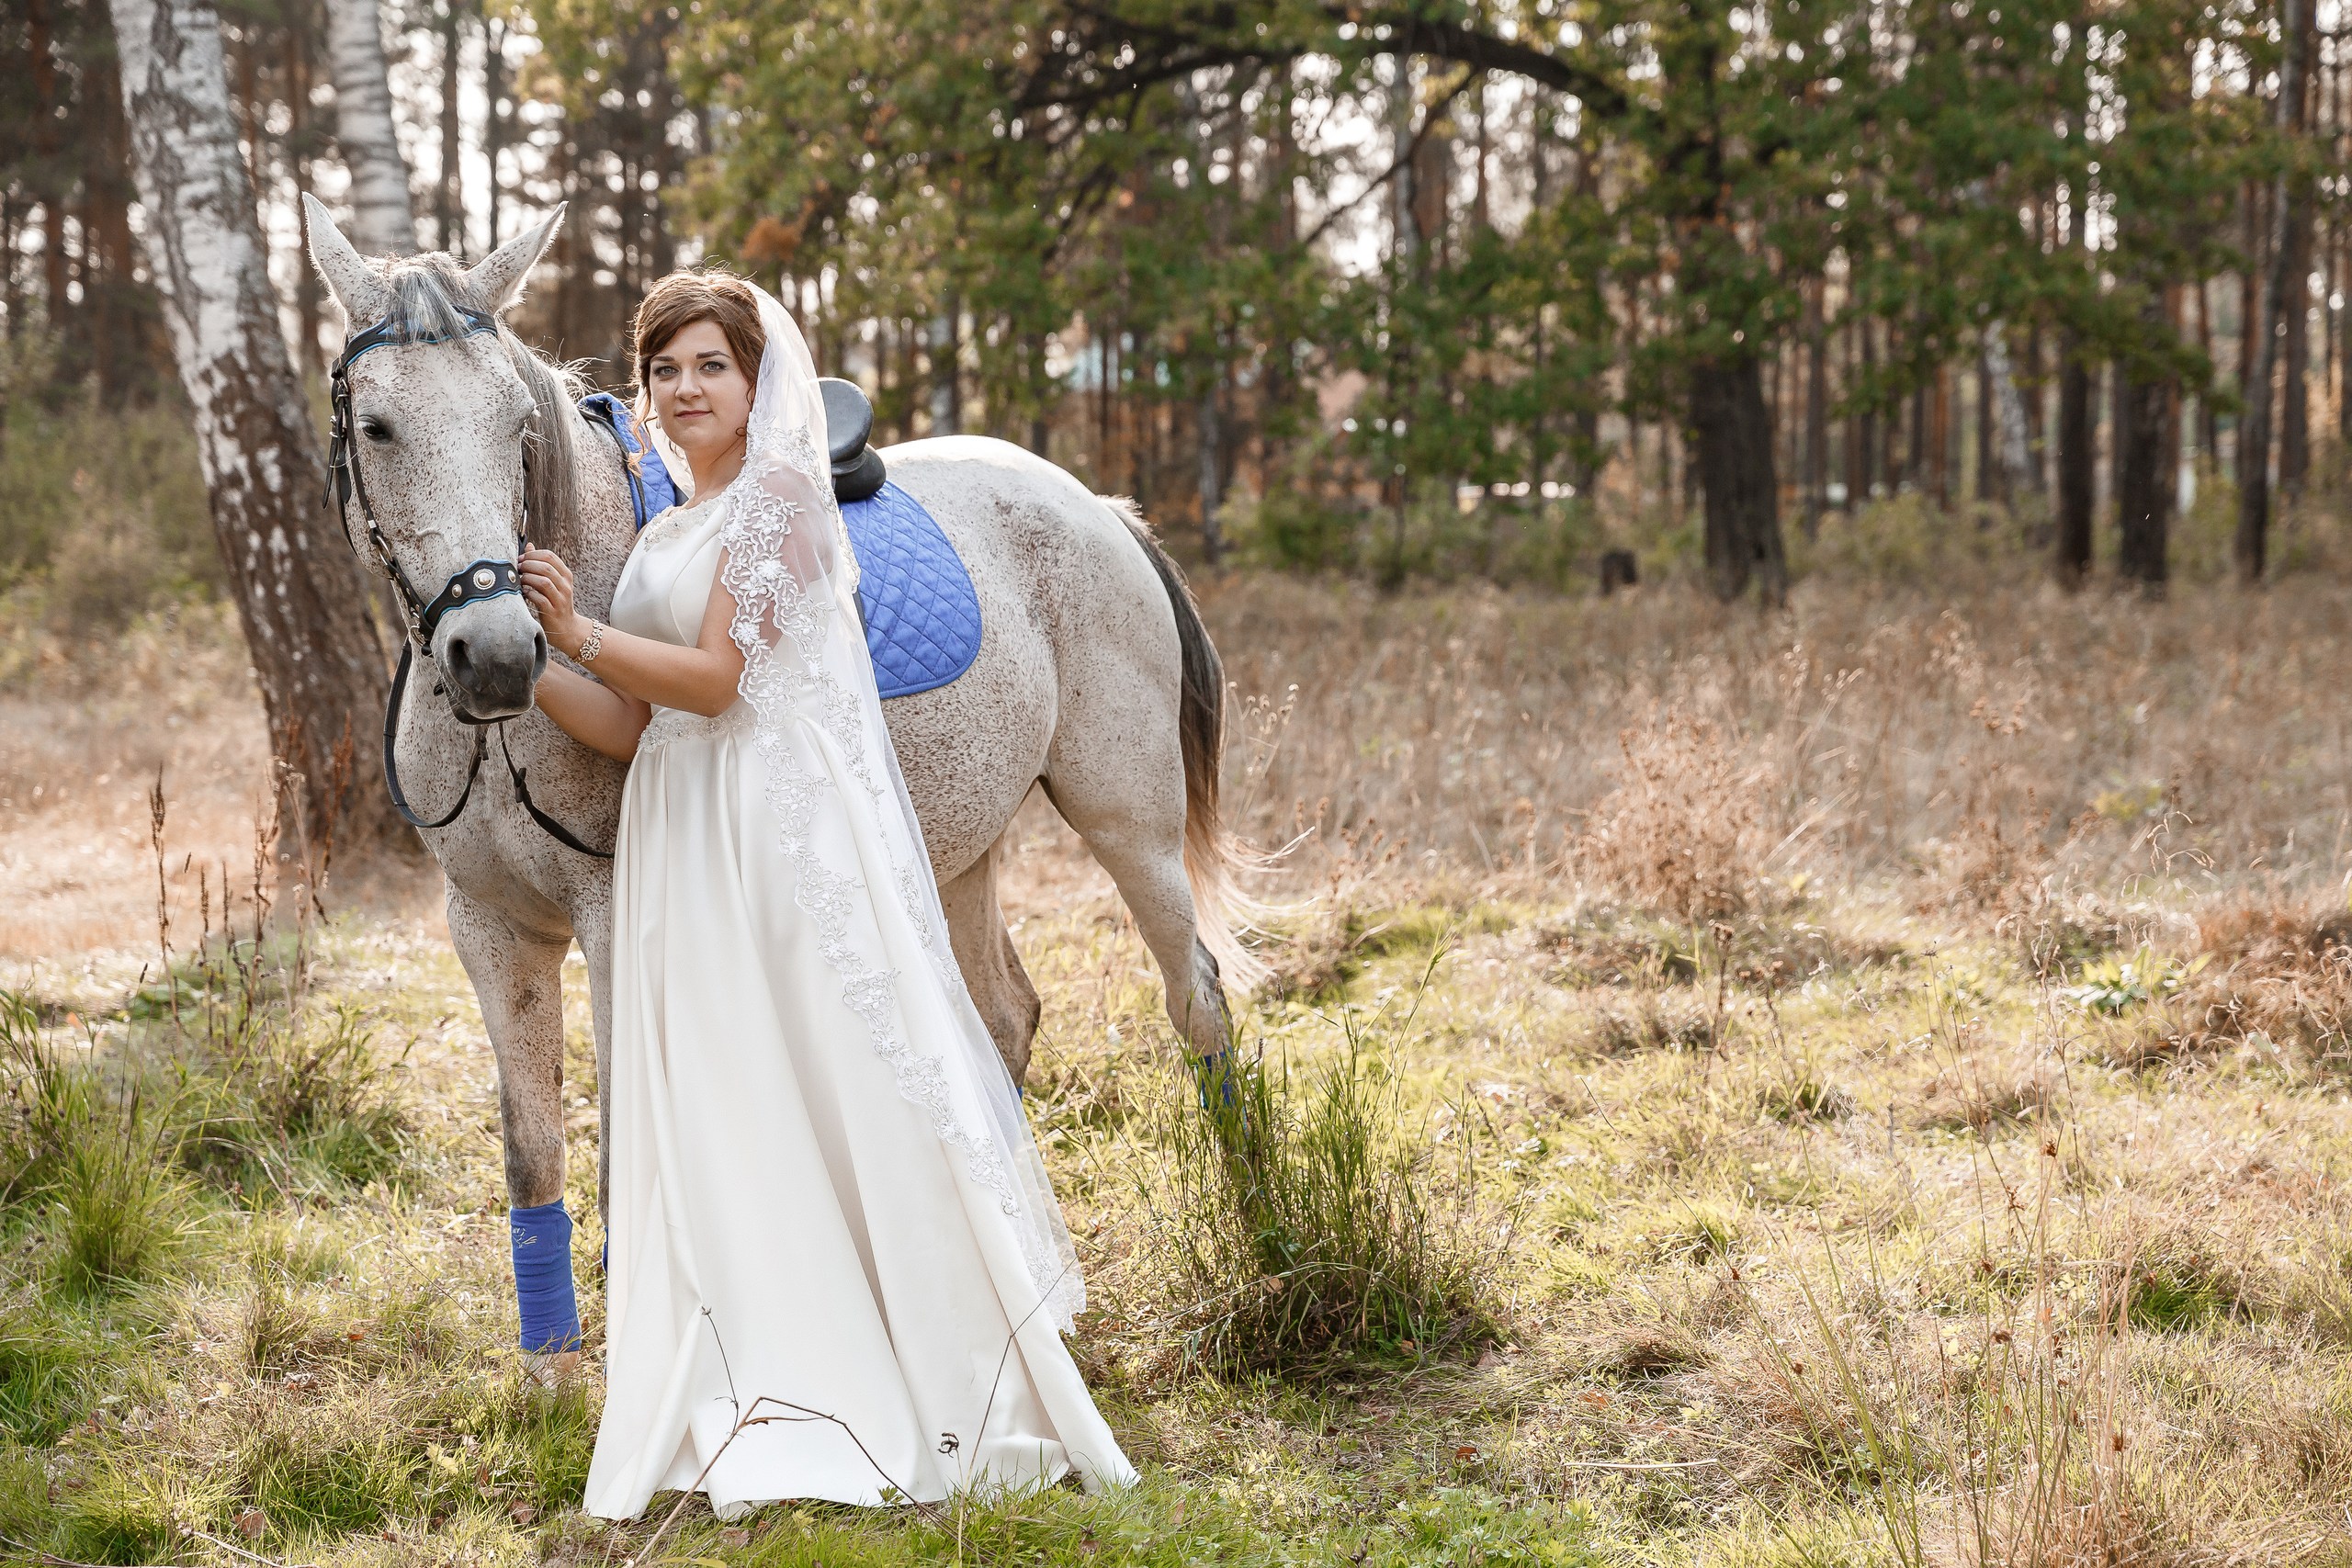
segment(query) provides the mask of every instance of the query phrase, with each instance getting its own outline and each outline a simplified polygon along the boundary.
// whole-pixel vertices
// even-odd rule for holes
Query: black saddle
[[[873,423],[873,406],[864,391],[853,382],[834,378],[821,378],[819,382],[829,435],[831,480],[838,502],[845,503],[865,500],[880,490],[888,478],[883,458],[868,444]]]

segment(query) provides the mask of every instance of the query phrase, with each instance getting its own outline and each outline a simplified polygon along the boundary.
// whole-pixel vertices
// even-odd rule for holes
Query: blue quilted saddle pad
[[[955,681],[973,664],[981,646],[982,624],[978,599],[967,570],[937,523],[920,503],[894,484],[887,483],[871,498],[842,505],[842,513],[860,570],[858,594],[880,696],[888,699],[932,690]]]

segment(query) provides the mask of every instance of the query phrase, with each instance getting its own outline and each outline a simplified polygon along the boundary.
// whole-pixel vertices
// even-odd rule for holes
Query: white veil
[[[840,976],[845,1003],[864,1021],[906,1099],[924,1111],[1013,1223],[1041,1310],[1066,1334],[1086,1298],[1074,1250],[1011,1077],[967,992],[950,948],[937,889],[882,712],[855,597],[858,569],[831,487],[825,417],[814,364],[799,330],[777,299],[758,289],[766,342],[747,431],[745,468],[728,491],[721,579],[738,603],[731,635],[746,659],[739,690],[754,711],[757,747],[766,766],[765,796],[781,825],[782,847],[799,871],[796,901],[815,925],[824,956]],[[870,863],[854,854],[829,857],[811,835],[828,790],[863,789],[879,821],[890,886],[876,886]],[[876,899],[877,921],[896,920],[887,902],[894,897],[930,961],[925,974],[894,969],[856,912],[860,892]],[[819,730],[836,767],[810,768],[804,724]],[[944,1007],[907,1007],[912,987],[930,987]],[[907,1031],[908,1016],[951,1021],[940,1030]],[[1017,1319],[1032,1303],[1006,1302]]]

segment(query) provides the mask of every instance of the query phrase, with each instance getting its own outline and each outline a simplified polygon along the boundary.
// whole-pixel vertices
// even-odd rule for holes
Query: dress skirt
[[[823,949],[819,924],[800,905],[798,863],[784,850],[746,705],[714,721],[661,710],[628,775],[616,865],[610,1169],[606,1399],[585,1497],[592,1515],[634,1517],[658,1491],[701,1485],[724,1517],[767,1500],[936,1501],[959,1489],[1042,1486],[1074,1471],[1089,1485],[1134,1475],[1039,1300],[1012,1223],[922,1108],[907,1100]],[[789,738],[802,768],[837,782],[817,793],[808,840],[859,883],[847,936],[903,981],[893,988],[902,1040],[956,1026],[945,1010],[971,1005],[959,988],[939,982],[917,922],[890,887],[877,807],[820,725],[801,721]]]

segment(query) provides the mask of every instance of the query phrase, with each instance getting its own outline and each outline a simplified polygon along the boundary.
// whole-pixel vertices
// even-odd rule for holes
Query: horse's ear
[[[564,215],[565,206],[561,204],[537,227],[506,243],[468,270],[465,276],[476,298],[493,314],[503,312],[520,298],[526,279],[547,248]]]
[[[375,321],[384,315],[390,305],[390,288],[370,264],[361,256],[340,231],[322,204],[306,191],[301,197],[311,259],[337,305],[345,314],[346,330],[356,324]]]

